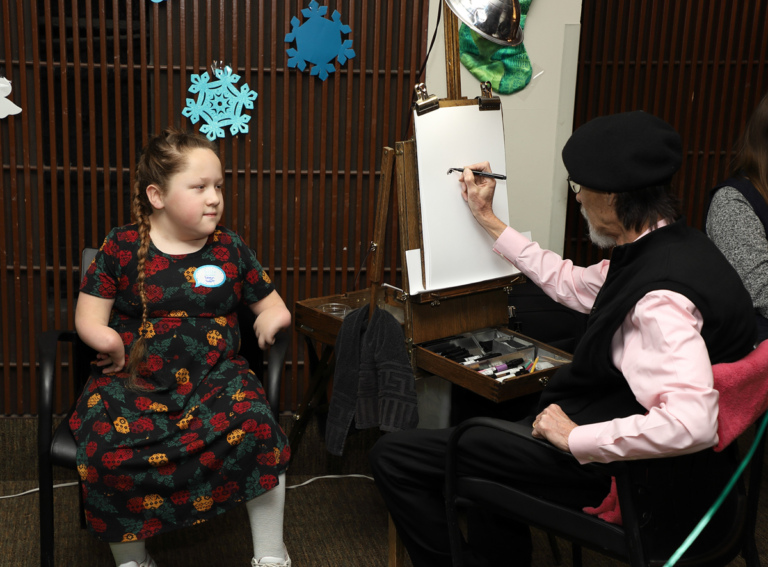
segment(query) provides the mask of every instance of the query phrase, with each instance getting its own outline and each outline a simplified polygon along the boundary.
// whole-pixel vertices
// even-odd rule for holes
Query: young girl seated
[[[197,134],[166,130],[148,143],[137,166],[132,208],[136,223],[111,230],[82,281],[75,317],[78,336],[98,353],[90,377],[69,423],[78,444],[78,461],[89,528],[98,539],[109,542],[117,566],[156,566],[144,547],[146,539],[160,533],[203,522],[244,501],[250,518],[254,550],[252,565],[291,566],[283,541],[284,481],[290,455],[288,441],[269,408],[263,388],[238,351],[240,340],[236,309],[244,301],[257,317],[253,327],[262,350],[274,342],[276,333],[290,326],[291,315],[250,248],[233,232],[219,225],[224,203],[222,166],[211,142]]]

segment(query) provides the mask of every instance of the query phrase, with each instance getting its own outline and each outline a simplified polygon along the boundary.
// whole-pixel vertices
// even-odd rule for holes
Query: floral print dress
[[[236,310],[239,303],[254,304],[275,289],[253,253],[235,233],[219,226],[199,252],[181,256],[165,254],[151,244],[145,265],[145,289],[148,300],[147,355],[139,370],[142,392],[125,389],[126,372],[106,375],[95,365],[69,422],[78,444],[77,462],[82,485],[88,526],[97,538],[109,542],[133,541],[209,519],[276,486],[278,475],[286,470],[291,455],[286,436],[273,417],[262,386],[238,352],[240,340]],[[115,300],[109,323],[122,337],[128,355],[141,327],[141,304],[136,285],[139,238],[136,224],[111,230],[84,277],[80,292]]]

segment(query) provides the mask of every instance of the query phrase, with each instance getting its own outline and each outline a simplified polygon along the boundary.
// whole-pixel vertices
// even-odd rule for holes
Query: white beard
[[[616,243],[615,239],[607,235],[600,233],[594,228],[583,207],[581,207],[580,211],[588,225],[589,235],[591,242],[601,249],[609,249],[615,247]]]

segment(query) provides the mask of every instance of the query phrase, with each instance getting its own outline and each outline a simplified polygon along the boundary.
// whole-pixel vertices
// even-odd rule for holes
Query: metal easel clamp
[[[424,83],[418,83],[414,88],[416,99],[414,106],[418,116],[439,108],[439,102],[437,96],[428,94]]]
[[[491,82],[487,81],[481,83],[481,96],[477,97],[479,104],[479,110],[500,110],[501,106],[501,102],[499,97],[493,95]]]

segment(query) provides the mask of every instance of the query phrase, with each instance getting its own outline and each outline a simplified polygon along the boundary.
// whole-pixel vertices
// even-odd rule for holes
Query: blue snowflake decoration
[[[199,130],[212,141],[225,136],[224,127],[228,126],[232,135],[248,132],[248,123],[251,117],[243,113],[243,109],[253,109],[255,101],[258,95],[245,84],[238,89],[234,86],[240,80],[240,76],[232,73],[232,69],[228,66],[223,69],[214,69],[215,80],[211,81],[208,72],[191,76],[192,85],[188,89],[190,93],[198,93],[197,99],[186,99],[186,107],[182,110],[182,114],[188,117],[194,125],[202,118],[205,123]]]
[[[349,34],[351,29],[348,25],[342,24],[340,15],[338,11],[334,11],[330,20],[324,17],[328,9],[325,5],[320,7],[316,0],[312,0],[307,9],[302,9],[302,13],[306,20],[303,24],[294,16],[291,21],[292,31],[285,36],[285,43],[296,41],[296,49],[290,47],[287,51],[289,68],[298,67],[302,72],[306,67],[307,62],[314,64],[309,75],[317,75],[321,80],[325,81],[329,74],[335,72],[335,67],[331,62],[335,57],[341,65],[356,55],[352,48],[352,40],[342,40],[342,34]]]

